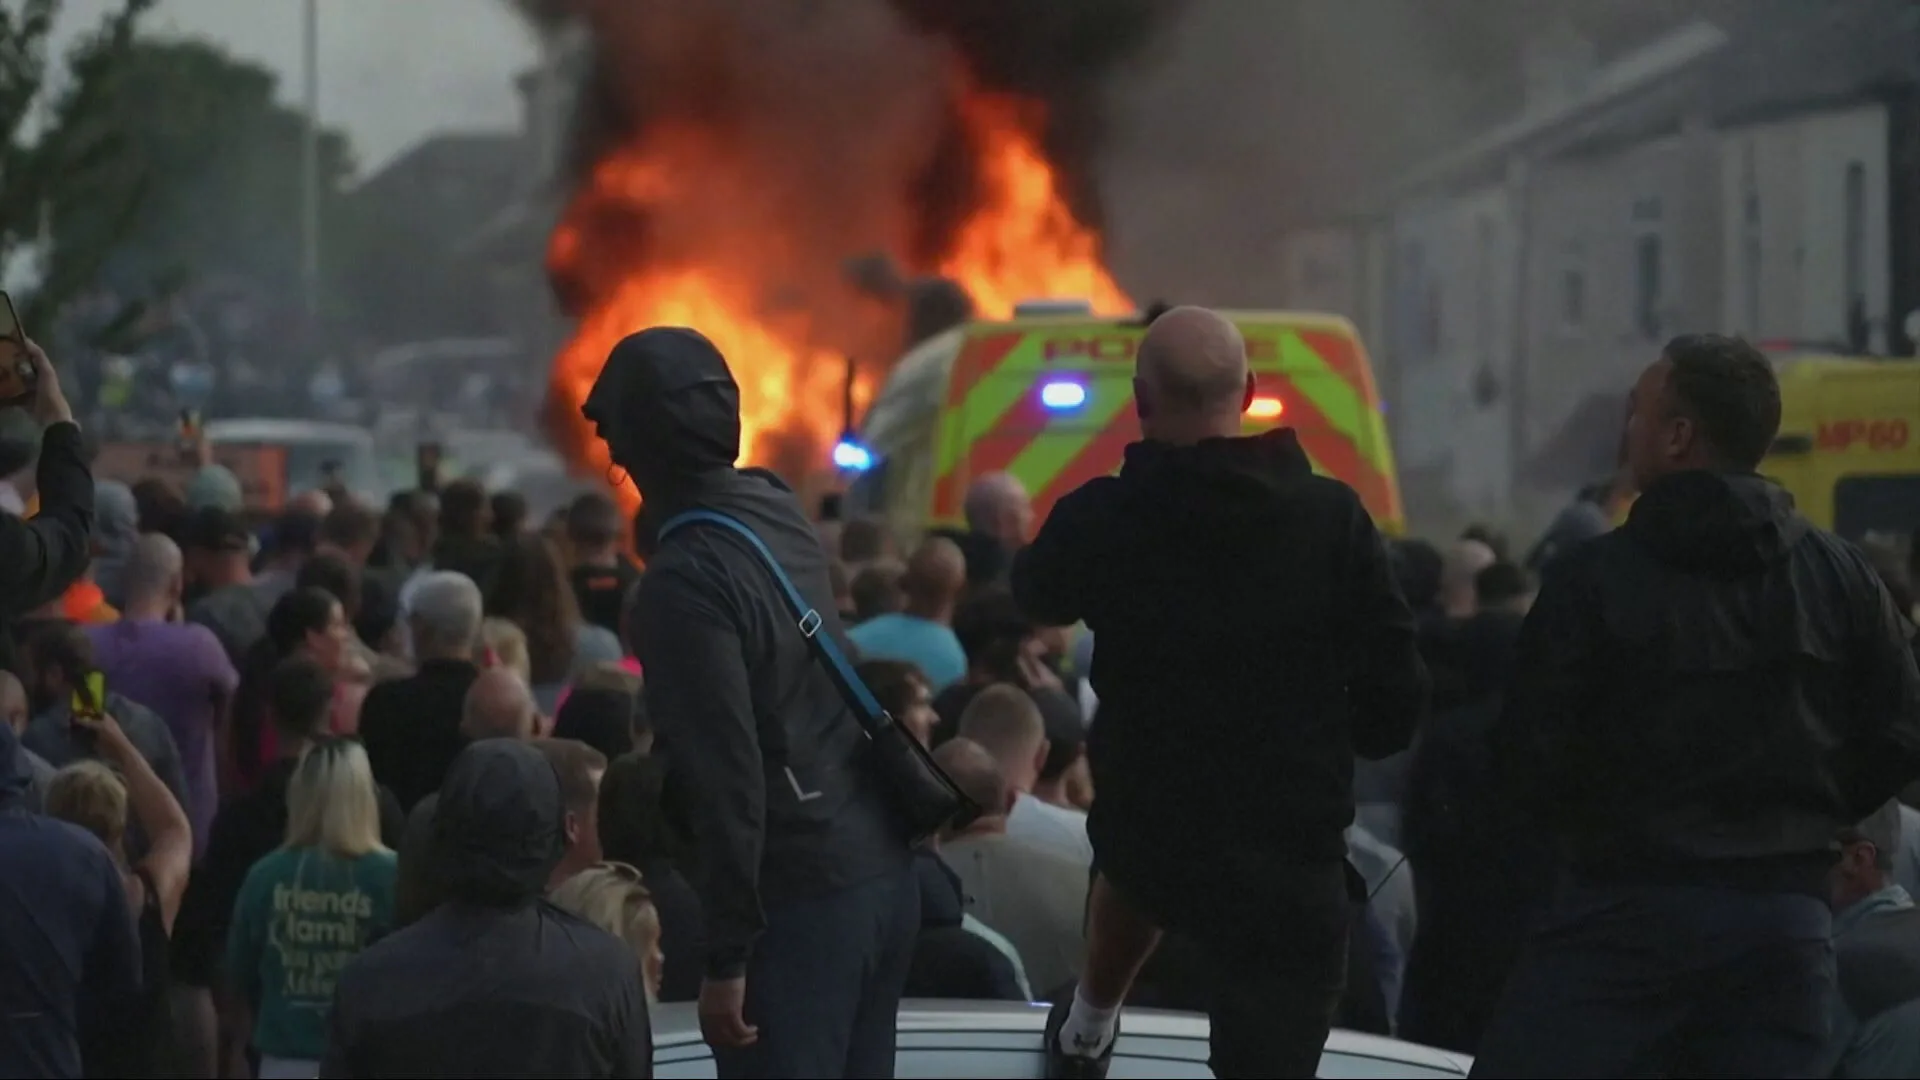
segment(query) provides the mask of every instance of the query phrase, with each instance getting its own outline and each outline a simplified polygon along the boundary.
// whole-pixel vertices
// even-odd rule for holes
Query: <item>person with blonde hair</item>
[[[650,1005],[658,1001],[664,962],[659,916],[639,869],[622,862],[602,862],[570,877],[549,895],[550,902],[623,940],[633,948],[642,965],[647,1000]]]
[[[352,958],[393,925],[396,857],[382,842],[376,788],[367,756],[358,743],[346,739],[316,743],[301,756],[288,788],[288,823],[284,845],[251,868],[238,898],[228,939],[228,975],[238,996],[252,1010],[251,1043],[261,1056],[259,1078],[314,1077],[327,1044],[327,1027],[336,978]]]
[[[531,685],[532,669],[526,634],[516,623],[504,618],[491,617],[482,620],[479,663],[482,668],[502,667],[518,675],[521,680]]]
[[[167,957],[172,929],[189,876],[194,840],[187,813],[113,718],[74,716],[72,723],[90,732],[101,760],[79,760],[57,771],[46,791],[45,814],[85,829],[105,845],[120,873],[140,946],[142,991],[133,1011],[119,1015],[113,1034],[82,1047],[88,1075],[151,1076],[165,1057],[171,1013]],[[129,862],[126,842],[129,823],[137,826],[145,839],[145,854],[136,862]]]

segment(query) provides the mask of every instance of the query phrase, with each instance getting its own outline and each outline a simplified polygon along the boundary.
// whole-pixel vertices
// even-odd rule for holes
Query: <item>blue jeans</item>
[[[1563,893],[1529,942],[1482,1040],[1472,1073],[1475,1078],[1546,1078],[1735,1077],[1756,1080],[1820,1076],[1835,976],[1828,905],[1809,896],[1718,888],[1653,885],[1572,885]]]
[[[894,1075],[897,1015],[920,923],[919,879],[905,860],[899,871],[834,893],[791,903],[767,913],[767,927],[757,942],[747,975],[745,1020],[759,1029],[755,1044],[742,1048],[716,1048],[714,1054],[719,1080],[817,1080],[824,1077],[845,1077],[851,1080],[887,1080]]]

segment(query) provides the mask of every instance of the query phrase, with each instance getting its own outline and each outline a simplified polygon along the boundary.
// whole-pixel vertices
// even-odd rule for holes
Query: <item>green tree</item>
[[[92,251],[108,250],[104,265],[116,279],[160,292],[183,279],[217,274],[290,299],[298,295],[301,267],[303,150],[310,122],[305,113],[278,103],[276,75],[203,42],[141,39],[124,49],[100,90],[99,111],[114,130],[122,166],[109,181],[111,202],[137,198],[142,211],[122,228],[97,215],[94,196],[56,192],[52,199],[53,273],[60,280],[87,275],[102,264],[88,265]],[[350,149],[342,134],[324,130],[318,133],[319,213],[323,237],[341,218],[341,187],[354,170]]]
[[[144,187],[139,171],[130,172],[124,129],[112,118],[106,88],[132,45],[137,22],[155,0],[126,0],[72,47],[64,58],[64,78],[58,78],[49,55],[50,36],[60,8],[59,0],[0,0],[0,270],[26,245],[36,240],[60,203],[86,202],[95,217],[95,237],[116,238],[140,212]],[[43,313],[89,280],[110,252],[107,246],[75,244],[51,267],[21,314],[34,326]]]

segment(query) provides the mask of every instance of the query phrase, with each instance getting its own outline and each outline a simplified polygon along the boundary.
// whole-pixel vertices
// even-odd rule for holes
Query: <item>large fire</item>
[[[846,283],[781,280],[804,262],[788,257],[808,208],[768,204],[757,174],[710,131],[665,125],[605,156],[584,181],[551,239],[548,265],[579,311],[579,326],[552,366],[550,407],[561,449],[583,470],[610,471],[605,447],[587,428],[578,411],[611,348],[626,335],[654,325],[682,325],[701,330],[727,355],[742,389],[742,461],[768,465],[778,450],[799,444],[824,466],[827,449],[840,432],[847,366],[841,351],[863,316]],[[966,287],[983,317],[1006,317],[1023,298],[1083,297],[1101,312],[1125,312],[1133,306],[1102,263],[1100,237],[1075,219],[1035,136],[1044,118],[1032,102],[976,92],[962,100],[961,116],[977,153],[978,207],[937,265],[911,268],[952,278]],[[862,406],[875,388],[870,373],[855,378],[854,400]],[[631,512],[640,496],[624,481],[617,492]]]

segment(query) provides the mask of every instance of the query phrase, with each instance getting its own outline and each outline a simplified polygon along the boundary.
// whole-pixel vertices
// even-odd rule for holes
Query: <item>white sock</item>
[[[1114,1040],[1118,1008],[1099,1008],[1089,1003],[1081,990],[1076,989],[1070,1012],[1060,1031],[1060,1049],[1071,1055],[1092,1058],[1098,1058]]]

